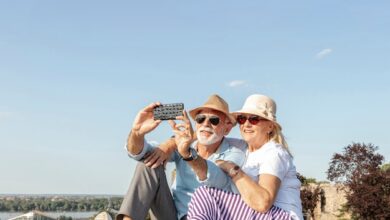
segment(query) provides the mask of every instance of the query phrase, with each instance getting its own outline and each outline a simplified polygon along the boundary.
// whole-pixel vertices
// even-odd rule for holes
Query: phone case
[[[183,114],[184,104],[182,103],[173,103],[171,104],[164,104],[156,107],[153,111],[154,116],[154,120],[172,120],[176,119],[176,116],[182,116]]]

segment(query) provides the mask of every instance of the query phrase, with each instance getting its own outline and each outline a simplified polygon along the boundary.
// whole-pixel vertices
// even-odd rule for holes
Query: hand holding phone
[[[154,120],[175,120],[177,116],[183,116],[184,103],[172,103],[170,104],[163,104],[158,106],[154,108],[153,112],[154,116]]]

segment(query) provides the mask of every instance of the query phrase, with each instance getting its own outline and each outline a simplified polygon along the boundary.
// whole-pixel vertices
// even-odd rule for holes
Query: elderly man
[[[230,190],[231,184],[230,178],[215,164],[215,160],[228,160],[240,165],[244,164],[245,156],[244,149],[246,145],[243,141],[224,137],[229,133],[235,122],[234,118],[229,112],[228,104],[218,95],[211,95],[204,105],[190,111],[190,116],[196,121],[196,137],[197,141],[193,142],[192,128],[186,112],[177,118],[183,120],[183,124],[176,125],[172,120],[170,123],[175,133],[175,142],[164,147],[153,145],[144,140],[144,136],[156,128],[162,122],[153,118],[153,109],[161,103],[153,103],[140,111],[136,117],[128,139],[127,148],[129,156],[138,161],[142,161],[145,163],[138,163],[135,173],[116,219],[144,220],[150,208],[152,219],[160,219],[164,220],[177,219],[181,220],[186,219],[188,204],[195,189],[202,185],[210,186]],[[169,154],[169,161],[175,162],[176,168],[176,178],[172,188],[172,195],[168,186],[163,166],[155,166],[163,163]],[[177,145],[177,150],[171,147]]]

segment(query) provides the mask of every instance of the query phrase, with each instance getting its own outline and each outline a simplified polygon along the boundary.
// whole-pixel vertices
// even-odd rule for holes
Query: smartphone
[[[177,116],[182,116],[183,114],[184,104],[182,103],[171,103],[169,104],[163,104],[154,108],[153,112],[154,116],[154,120],[172,120],[176,119]]]

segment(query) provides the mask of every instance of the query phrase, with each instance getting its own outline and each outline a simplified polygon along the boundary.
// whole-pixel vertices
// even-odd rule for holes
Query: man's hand
[[[143,149],[144,145],[144,136],[149,132],[150,132],[158,126],[161,122],[161,120],[154,120],[153,113],[153,109],[160,104],[159,102],[155,102],[150,104],[146,107],[140,111],[138,113],[133,123],[133,126],[131,131],[128,137],[127,144],[127,149],[129,153],[136,155],[140,153]]]
[[[185,158],[189,157],[190,151],[189,153],[190,144],[193,142],[194,138],[194,132],[187,114],[183,109],[183,116],[177,116],[176,118],[177,120],[181,120],[184,122],[181,124],[177,124],[172,120],[168,121],[171,126],[175,135],[175,140],[177,147],[177,149],[180,155]]]
[[[162,165],[166,166],[165,165],[170,155],[166,153],[159,148],[158,147],[153,150],[145,154],[144,159],[145,157],[144,161],[145,165],[152,168],[156,168]]]
[[[153,103],[152,103],[140,111],[137,115],[134,121],[132,131],[133,132],[138,136],[143,136],[148,133],[155,129],[161,122],[161,120],[154,120],[153,113],[153,109],[157,106],[161,105],[161,103],[157,102]]]

